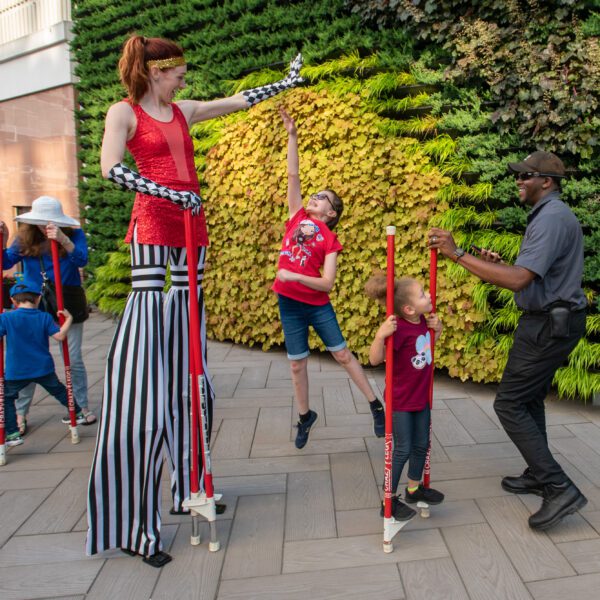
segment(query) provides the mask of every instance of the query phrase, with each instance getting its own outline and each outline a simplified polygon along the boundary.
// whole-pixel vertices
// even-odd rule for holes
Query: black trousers
[[[524,315],[520,318],[506,367],[495,399],[494,408],[504,429],[519,450],[534,476],[542,485],[564,483],[568,478],[549,450],[547,439],[544,400],[549,390],[555,373],[567,358],[585,332],[586,315],[584,311],[570,313],[570,332],[568,337],[558,339],[550,337],[550,319],[548,315]]]

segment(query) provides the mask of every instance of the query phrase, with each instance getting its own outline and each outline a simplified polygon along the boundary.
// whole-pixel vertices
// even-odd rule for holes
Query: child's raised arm
[[[385,340],[397,330],[397,317],[393,314],[385,320],[376,333],[375,338],[369,350],[369,362],[374,366],[381,364],[385,359]]]
[[[283,107],[279,107],[279,112],[288,135],[287,161],[288,181],[287,194],[289,213],[290,218],[294,216],[302,206],[302,201],[301,188],[299,174],[299,161],[297,131],[296,126],[294,121]]]
[[[65,318],[63,324],[60,329],[60,331],[53,335],[52,334],[53,339],[58,341],[62,341],[67,338],[67,333],[70,328],[73,321],[73,316],[65,309],[61,311],[57,311],[57,314],[63,314]]]

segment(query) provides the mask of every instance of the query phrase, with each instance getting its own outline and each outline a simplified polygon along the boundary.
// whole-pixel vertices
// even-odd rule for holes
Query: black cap
[[[508,163],[508,168],[512,171],[518,173],[537,173],[542,176],[561,178],[565,178],[565,168],[561,159],[553,153],[541,151],[536,151],[526,157],[523,161],[516,163]]]

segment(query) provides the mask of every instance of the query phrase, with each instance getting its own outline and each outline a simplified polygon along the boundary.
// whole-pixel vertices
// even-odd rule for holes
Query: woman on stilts
[[[189,494],[190,445],[189,436],[188,309],[189,294],[184,229],[184,209],[191,209],[194,215],[195,237],[198,248],[197,278],[204,368],[207,385],[207,415],[210,427],[214,394],[207,371],[204,304],[201,286],[208,240],[193,157],[193,146],[189,131],[191,124],[247,108],[300,83],[301,56],[292,61],[289,75],[283,80],[222,99],[205,102],[189,100],[172,102],[177,91],[185,86],[186,64],[182,49],[170,40],[133,35],[126,41],[119,64],[120,77],[128,92],[128,99],[112,105],[107,113],[101,158],[102,175],[124,188],[137,192],[126,240],[131,246],[132,290],[107,357],[102,414],[89,487],[87,553],[91,554],[118,547],[130,554],[142,556],[144,561],[159,568],[172,559],[161,547],[160,532],[161,517],[160,494],[163,442],[170,468],[174,512],[182,512],[182,502]],[[172,287],[163,300],[163,291],[167,262],[171,269]],[[126,147],[135,159],[138,172],[122,163]]]

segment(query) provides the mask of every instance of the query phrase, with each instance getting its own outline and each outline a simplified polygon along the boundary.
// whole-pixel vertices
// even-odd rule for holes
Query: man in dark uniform
[[[524,458],[528,466],[521,476],[503,478],[501,487],[510,492],[519,494],[532,493],[543,497],[541,508],[529,518],[530,528],[545,529],[553,526],[566,516],[580,509],[587,503],[587,499],[567,476],[550,452],[547,440],[544,402],[556,370],[562,365],[585,332],[587,302],[581,287],[583,264],[583,237],[580,224],[568,206],[560,200],[560,181],[566,175],[562,161],[552,153],[536,151],[519,163],[509,163],[509,168],[516,176],[521,203],[531,206],[524,237],[514,266],[505,265],[496,253],[482,249],[478,258],[457,247],[450,232],[434,227],[428,233],[429,245],[485,281],[515,292],[515,302],[522,311],[506,367],[495,399],[494,408],[503,427]]]

